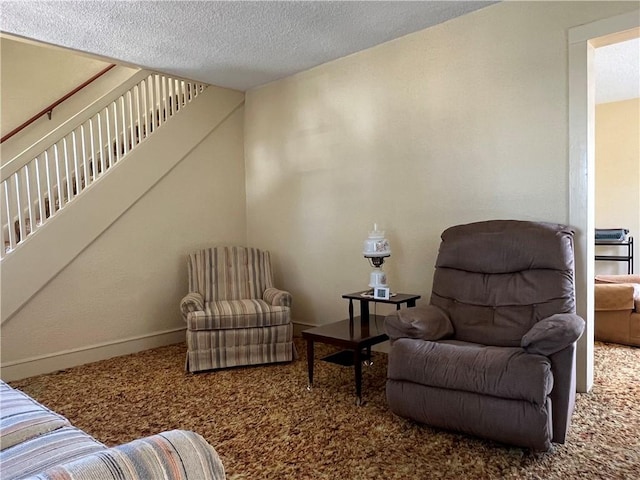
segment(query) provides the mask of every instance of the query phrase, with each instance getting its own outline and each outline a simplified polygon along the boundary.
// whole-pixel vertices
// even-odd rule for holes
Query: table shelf
[[[622,247],[626,247],[627,250],[625,255],[595,254],[595,260],[600,261],[626,262],[627,266],[628,274],[634,274],[634,252],[633,248],[634,242],[633,236],[629,236],[627,240],[619,242],[607,241],[595,241],[595,246]]]
[[[369,296],[363,296],[364,291],[343,295],[342,297],[349,300],[349,318],[305,330],[301,334],[307,343],[308,388],[310,391],[313,384],[314,360],[314,343],[318,342],[335,346],[345,350],[335,353],[323,358],[323,360],[342,365],[355,367],[356,405],[362,405],[362,362],[371,358],[371,346],[387,341],[388,337],[384,329],[384,315],[369,314],[369,303],[381,303],[394,304],[398,310],[402,303],[414,308],[420,295],[399,293],[388,299],[375,299]],[[353,300],[360,302],[360,316],[354,316]]]

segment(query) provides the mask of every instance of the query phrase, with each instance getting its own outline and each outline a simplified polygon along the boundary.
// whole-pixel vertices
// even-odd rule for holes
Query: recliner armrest
[[[126,478],[133,480],[163,479],[170,480],[223,480],[225,476],[224,467],[215,449],[202,437],[194,432],[182,430],[172,430],[134,441],[85,456],[73,461],[52,467],[34,476],[32,480],[50,480],[62,478],[72,478],[76,480],[93,480],[99,478],[105,480]]]
[[[180,306],[183,317],[186,320],[188,313],[196,311],[204,311],[204,299],[202,295],[198,292],[189,292],[181,301]]]
[[[566,348],[578,340],[584,331],[585,323],[581,317],[573,313],[562,313],[553,315],[538,322],[524,335],[521,341],[521,346],[529,353],[539,354],[549,356]]]
[[[287,291],[281,290],[274,287],[267,287],[263,294],[263,300],[273,306],[291,307],[292,302],[292,298],[291,294]]]
[[[450,336],[454,333],[454,328],[447,314],[441,309],[433,305],[403,308],[385,317],[385,330],[392,343],[399,338],[410,338],[434,341]]]

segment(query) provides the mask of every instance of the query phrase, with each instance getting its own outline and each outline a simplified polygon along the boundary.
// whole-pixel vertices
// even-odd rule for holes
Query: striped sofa
[[[181,300],[180,308],[187,325],[186,337],[187,347],[186,369],[191,372],[239,366],[290,361],[294,358],[293,329],[290,319],[291,293],[273,287],[270,252],[238,246],[206,248],[190,254],[188,258],[188,279],[189,293]]]
[[[199,435],[191,431],[176,430],[165,432],[111,448],[105,446],[81,430],[71,425],[66,418],[50,410],[25,394],[0,381],[0,479],[5,480],[117,480],[156,480],[169,479],[217,480],[225,478],[224,468],[216,451]]]

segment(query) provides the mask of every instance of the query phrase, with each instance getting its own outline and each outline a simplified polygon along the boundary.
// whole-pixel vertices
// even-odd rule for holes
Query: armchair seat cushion
[[[206,302],[203,311],[196,311],[188,313],[186,318],[188,331],[196,331],[248,328],[273,326],[286,324],[290,322],[289,307],[275,306],[269,304],[263,300],[257,299],[245,299],[243,300],[222,300],[211,302]]]
[[[462,391],[502,398],[527,401],[539,405],[544,405],[553,387],[553,378],[550,361],[546,356],[526,353],[522,347],[494,347],[456,341],[449,343],[445,341],[435,342],[405,338],[396,340],[389,358],[388,377],[394,380],[402,380],[423,385],[457,391]]]

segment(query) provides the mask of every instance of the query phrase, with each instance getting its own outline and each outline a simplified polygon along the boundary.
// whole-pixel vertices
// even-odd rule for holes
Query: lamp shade
[[[377,224],[374,224],[374,230],[369,232],[368,238],[364,241],[363,254],[366,258],[383,257],[387,257],[391,255],[391,250],[389,242],[385,237],[385,232],[377,229]]]

